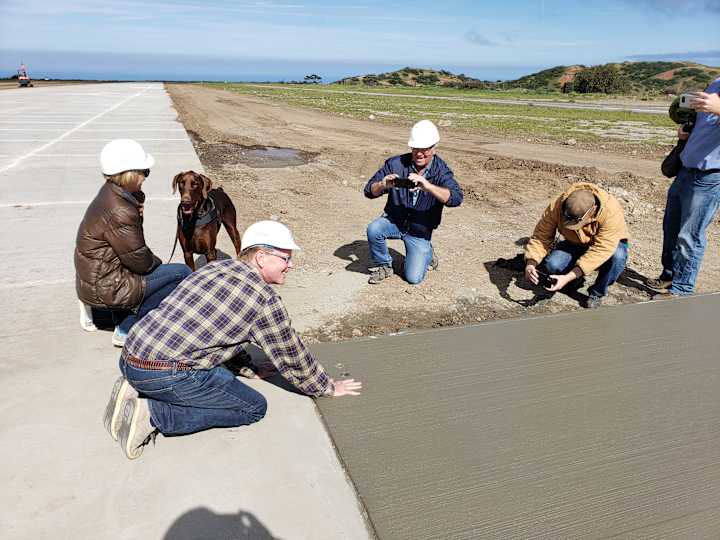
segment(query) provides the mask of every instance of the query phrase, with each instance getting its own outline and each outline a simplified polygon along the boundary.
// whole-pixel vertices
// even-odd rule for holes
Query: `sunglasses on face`
[[[150,174],[150,169],[145,169],[141,171],[145,178],[147,178]]]
[[[568,215],[564,209],[563,212],[563,219],[565,223],[572,224],[577,224],[583,221],[589,217],[590,213],[594,210],[594,206],[587,210],[583,216],[579,217],[572,216]]]
[[[424,148],[412,148],[412,151],[416,153],[421,153],[425,154],[430,152],[434,147],[435,146],[430,146],[432,147]]]

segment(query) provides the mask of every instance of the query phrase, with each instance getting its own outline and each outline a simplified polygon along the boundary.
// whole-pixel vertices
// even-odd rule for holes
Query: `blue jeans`
[[[179,263],[171,263],[167,264],[162,264],[150,273],[144,276],[145,282],[145,293],[142,301],[135,313],[131,313],[118,325],[123,332],[127,333],[134,324],[151,310],[159,306],[163,299],[169,295],[185,277],[187,277],[192,271],[187,265]]]
[[[179,435],[192,433],[215,427],[231,427],[251,424],[262,419],[267,411],[267,402],[261,394],[241,382],[224,366],[219,366],[206,370],[199,370],[180,371],[176,369],[160,371],[139,369],[129,365],[121,358],[120,368],[124,376],[143,398],[148,399],[152,425],[165,435]]]
[[[588,288],[588,292],[591,296],[602,297],[607,295],[609,286],[613,284],[624,270],[628,255],[629,246],[627,240],[621,240],[613,256],[598,268],[598,276],[594,284]],[[544,259],[542,265],[549,274],[564,274],[573,269],[577,261],[587,250],[590,246],[584,246],[565,241],[561,241]]]
[[[401,239],[405,246],[406,255],[404,265],[404,277],[410,284],[417,284],[423,281],[432,258],[432,243],[428,240],[412,236],[406,233],[402,233],[397,226],[383,215],[370,223],[367,228],[367,235],[372,263],[381,266],[392,266],[392,260],[387,247],[386,239]]]
[[[706,245],[706,229],[716,213],[720,200],[720,172],[705,172],[694,169],[687,169],[683,167],[668,191],[663,223],[662,280],[672,280],[671,293],[677,295],[687,295],[692,294],[703,257]]]

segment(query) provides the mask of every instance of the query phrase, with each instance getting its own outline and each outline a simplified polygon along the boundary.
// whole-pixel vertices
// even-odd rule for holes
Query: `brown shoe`
[[[672,284],[672,280],[665,280],[661,278],[651,278],[646,280],[645,283],[647,287],[657,292],[664,294],[666,290],[670,288]]]
[[[380,267],[371,268],[370,270],[371,274],[368,280],[368,284],[375,284],[379,283],[383,280],[393,275],[393,268],[389,266],[378,266]]]
[[[438,269],[439,263],[439,259],[433,249],[432,258],[428,266],[428,270],[436,271]]]

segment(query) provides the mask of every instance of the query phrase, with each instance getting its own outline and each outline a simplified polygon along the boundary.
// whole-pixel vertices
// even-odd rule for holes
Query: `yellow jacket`
[[[622,207],[615,197],[591,183],[575,183],[547,207],[536,226],[532,236],[525,248],[525,259],[539,264],[549,252],[558,231],[568,242],[590,247],[578,260],[576,264],[586,275],[595,270],[612,257],[620,241],[624,239],[629,241],[629,234],[625,221]],[[567,229],[563,226],[562,211],[564,201],[572,192],[583,189],[590,190],[594,194],[599,207],[594,218],[580,229],[576,231]]]

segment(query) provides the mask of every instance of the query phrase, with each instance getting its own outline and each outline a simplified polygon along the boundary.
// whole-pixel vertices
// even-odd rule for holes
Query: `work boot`
[[[427,269],[430,270],[436,271],[439,265],[439,259],[436,254],[434,250],[433,250],[432,254],[432,258]]]
[[[390,266],[378,266],[370,269],[371,274],[368,280],[368,284],[375,284],[379,283],[383,280],[393,275],[393,268]]]
[[[590,294],[583,306],[588,309],[595,309],[601,306],[603,301],[603,297],[598,296]]]
[[[114,440],[118,440],[119,419],[121,411],[121,406],[126,399],[134,398],[138,396],[137,392],[121,374],[115,383],[105,410],[103,421],[105,428]]]
[[[667,280],[662,278],[662,276],[658,278],[650,278],[645,281],[646,286],[654,291],[665,294],[667,289],[669,289],[672,285],[672,280]]]
[[[144,447],[154,436],[157,430],[152,426],[149,408],[147,400],[136,397],[127,399],[123,402],[118,433],[119,442],[122,449],[128,459],[136,459],[141,455]]]
[[[125,342],[127,337],[127,333],[118,326],[116,326],[111,341],[113,346],[121,348],[124,347]]]

